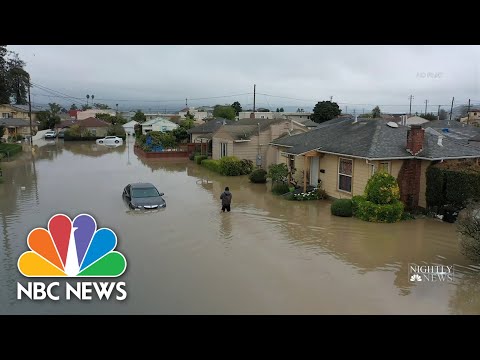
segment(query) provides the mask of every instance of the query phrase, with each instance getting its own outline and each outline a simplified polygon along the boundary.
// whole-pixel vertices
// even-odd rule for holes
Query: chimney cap
[[[411,129],[421,129],[422,127],[421,125],[417,124],[412,124],[411,127]]]

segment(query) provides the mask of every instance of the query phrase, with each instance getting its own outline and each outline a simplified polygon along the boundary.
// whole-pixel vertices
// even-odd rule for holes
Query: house
[[[180,119],[185,119],[188,112],[189,113],[194,117],[194,121],[197,123],[201,123],[204,119],[206,119],[211,116],[212,116],[213,112],[203,111],[199,111],[203,109],[197,109],[193,107],[186,107],[178,112],[178,116],[180,116]]]
[[[157,131],[164,132],[171,131],[179,127],[179,125],[172,122],[166,119],[161,117],[157,117],[157,118],[152,119],[145,122],[141,124],[142,128],[142,134],[146,134],[148,132],[153,131]]]
[[[264,119],[273,119],[278,117],[282,118],[282,116],[278,114],[282,114],[284,113],[266,112],[261,112],[255,111],[257,112],[247,111],[241,111],[243,112],[239,112],[238,118],[241,119],[247,118]]]
[[[311,119],[312,112],[273,112],[273,118],[277,118],[292,119],[296,121],[301,122],[305,120]]]
[[[95,117],[97,113],[98,114],[107,114],[112,116],[116,116],[116,111],[112,109],[86,109],[88,110],[81,111],[77,111],[77,120],[84,120],[91,117]]]
[[[480,125],[480,109],[478,109],[474,108],[476,109],[471,109],[471,110],[467,112],[467,116],[460,119],[460,122],[468,124],[473,124]]]
[[[130,135],[134,135],[135,133],[135,125],[140,124],[136,121],[132,120],[122,125],[126,133],[126,134]]]
[[[20,105],[4,104],[0,104],[0,118],[13,118],[20,119],[29,120],[29,105]],[[37,113],[41,110],[37,107],[32,107],[32,122],[36,122],[37,118]]]
[[[69,109],[68,114],[70,118],[70,119],[75,120],[77,120],[77,116],[78,112],[82,111],[80,110],[76,109],[74,110],[70,110]]]
[[[72,126],[77,125],[84,131],[90,131],[94,136],[98,137],[102,137],[107,136],[107,131],[111,124],[105,121],[98,119],[94,117],[90,117],[82,120],[67,120],[63,121],[55,126],[55,128],[58,132],[63,130],[64,131]]]
[[[320,182],[323,189],[333,198],[350,198],[355,195],[362,195],[368,180],[372,174],[379,170],[388,172],[398,180],[402,200],[409,208],[426,207],[426,170],[432,163],[457,159],[480,158],[480,149],[459,143],[445,136],[433,134],[418,125],[408,127],[374,119],[345,119],[341,121],[327,121],[315,129],[305,133],[276,139],[269,144],[278,151],[275,153],[277,163],[286,163],[288,167],[300,170],[295,174],[305,190],[308,183],[316,186]]]
[[[0,118],[0,125],[5,127],[3,134],[0,134],[0,138],[6,138],[17,135],[30,136],[31,132],[30,127],[30,121],[25,119],[13,118]],[[32,121],[32,131],[34,136],[37,133],[38,129],[37,123]]]
[[[208,119],[205,123],[196,126],[186,131],[190,136],[190,141],[191,143],[207,141],[211,141],[212,137],[212,134],[216,131],[223,125],[232,124],[236,121],[222,118],[216,118],[214,119]]]
[[[267,119],[263,120],[255,119],[241,119],[232,124],[222,125],[212,134],[212,159],[220,159],[226,156],[235,156],[240,159],[246,159],[251,160],[258,166],[266,168],[271,164],[276,162],[275,151],[268,145],[272,140],[290,134],[296,134],[306,132],[310,130],[307,126],[293,120],[275,119]]]
[[[480,134],[468,140],[468,144],[472,146],[479,147],[480,149]]]
[[[419,125],[424,124],[429,122],[429,120],[423,118],[418,116],[412,116],[410,117],[404,116],[399,119],[390,121],[394,121],[401,125],[407,126],[414,125]]]

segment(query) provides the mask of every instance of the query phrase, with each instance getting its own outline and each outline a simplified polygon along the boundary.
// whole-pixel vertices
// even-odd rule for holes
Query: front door
[[[315,186],[319,185],[318,184],[319,176],[318,178],[319,172],[319,157],[310,157],[310,185]]]

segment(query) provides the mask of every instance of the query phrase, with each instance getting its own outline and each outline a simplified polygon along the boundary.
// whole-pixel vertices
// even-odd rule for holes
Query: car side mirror
[[[158,194],[161,196],[164,196],[164,193],[162,192]]]

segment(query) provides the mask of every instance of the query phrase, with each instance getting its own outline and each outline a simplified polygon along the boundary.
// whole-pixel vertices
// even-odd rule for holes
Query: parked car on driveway
[[[128,205],[131,209],[157,209],[166,207],[166,203],[162,196],[165,194],[163,192],[159,192],[153,184],[149,183],[131,183],[124,188],[122,196]]]
[[[44,138],[47,139],[52,139],[56,138],[57,134],[55,131],[51,130],[50,130],[46,132],[45,131]]]
[[[97,144],[106,145],[114,145],[121,144],[123,143],[123,139],[116,136],[106,136],[105,138],[97,139],[96,142]]]

